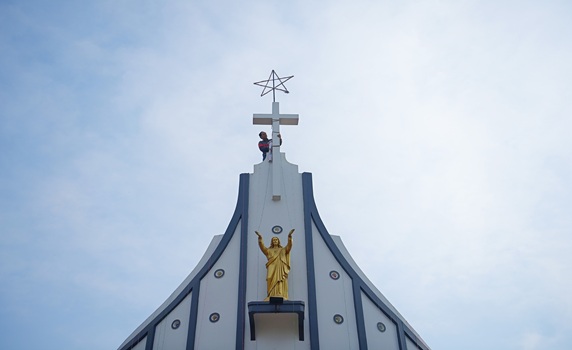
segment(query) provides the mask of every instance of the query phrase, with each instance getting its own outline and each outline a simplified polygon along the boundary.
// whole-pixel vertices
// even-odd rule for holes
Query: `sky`
[[[1,349],[115,349],[162,303],[196,265],[214,236],[225,232],[237,200],[239,173],[252,173],[261,156],[257,148],[259,126],[252,125],[252,113],[270,113],[272,99],[252,83],[267,78],[273,68],[282,76],[295,75],[287,84],[290,94],[277,94],[282,113],[299,113],[300,125],[281,127],[287,160],[313,175],[315,200],[328,232],[341,237],[356,263],[433,349],[571,350],[572,346],[572,18],[571,1],[496,0],[312,1],[190,1],[174,0],[24,1],[0,0],[0,341]]]

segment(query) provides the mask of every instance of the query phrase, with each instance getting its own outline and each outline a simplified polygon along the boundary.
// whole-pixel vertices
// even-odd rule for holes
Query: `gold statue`
[[[287,300],[288,298],[288,275],[290,271],[290,251],[292,247],[292,235],[295,230],[293,228],[288,235],[288,243],[285,248],[281,246],[278,237],[273,237],[271,240],[271,245],[267,248],[264,246],[263,239],[259,232],[255,231],[258,237],[258,243],[261,250],[267,258],[268,260],[266,264],[267,272],[267,296],[263,301],[268,301],[270,297],[281,297]]]

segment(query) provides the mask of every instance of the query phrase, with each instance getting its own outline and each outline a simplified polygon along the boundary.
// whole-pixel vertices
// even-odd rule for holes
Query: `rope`
[[[266,205],[267,198],[269,191],[269,186],[270,182],[269,179],[271,175],[271,172],[269,171],[267,176],[266,177],[265,193],[263,198],[262,203],[261,213],[259,218],[257,227],[256,231],[260,231],[261,223],[264,216],[264,213]],[[257,257],[257,294],[260,289],[260,258],[260,254],[258,254]],[[266,276],[264,274],[264,281],[266,280]],[[257,244],[258,246],[258,242],[257,240]]]
[[[293,228],[292,225],[292,221],[291,208],[289,204],[289,199],[287,195],[287,191],[285,191],[284,194],[284,199],[286,203],[287,210],[288,224],[289,230]],[[286,188],[286,186],[284,178],[286,177],[282,176],[281,179],[282,185],[285,190]],[[282,173],[283,168],[280,169]],[[282,164],[281,162],[281,166],[282,168]]]
[[[292,208],[289,202],[288,191],[284,191],[283,195],[286,206],[288,228],[287,226],[286,233],[293,229],[292,212]],[[297,317],[292,317],[290,322],[292,329],[299,330],[297,325],[298,321]],[[289,289],[289,297],[291,296],[291,292],[292,288],[295,283],[291,283],[294,281],[289,275],[288,279]],[[282,188],[286,189],[287,188],[285,180],[285,176],[281,176],[281,182]],[[284,170],[283,164],[281,161],[281,168],[280,170],[282,174],[284,174],[283,170]],[[292,348],[293,349],[297,348],[293,343]],[[289,271],[292,272],[292,269]]]
[[[259,220],[257,227],[257,231],[260,231],[260,228],[262,220],[264,216],[264,212],[266,205],[266,199],[268,195],[269,191],[269,183],[270,183],[269,179],[271,175],[271,172],[269,171],[267,176],[266,178],[265,193],[263,199],[261,212]]]

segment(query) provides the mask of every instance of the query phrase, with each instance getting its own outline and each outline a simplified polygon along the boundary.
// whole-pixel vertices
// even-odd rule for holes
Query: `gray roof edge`
[[[383,294],[368,278],[365,274],[359,267],[345,246],[340,236],[330,235],[333,240],[338,248],[340,252],[343,256],[366,285],[378,296],[381,301],[395,313],[401,320],[417,337],[428,349],[430,349],[428,345],[424,342],[422,338],[415,330],[397,310],[389,301]]]
[[[215,235],[212,239],[204,254],[196,266],[184,280],[166,300],[137,328],[133,331],[121,345],[118,349],[121,349],[135,337],[145,328],[164,310],[174,301],[177,297],[192,281],[213,254],[216,248],[222,239],[223,235]]]

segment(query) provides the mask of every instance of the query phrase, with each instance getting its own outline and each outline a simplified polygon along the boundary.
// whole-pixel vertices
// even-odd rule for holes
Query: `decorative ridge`
[[[240,174],[239,192],[236,207],[230,222],[223,236],[212,254],[191,280],[177,296],[138,333],[120,347],[119,350],[129,350],[136,346],[143,338],[147,337],[145,350],[152,350],[156,326],[171,312],[180,304],[189,293],[193,292],[192,296],[187,341],[187,350],[194,349],[198,307],[198,301],[200,290],[200,281],[214,265],[221,256],[228,245],[238,226],[239,222],[242,222],[241,228],[242,238],[246,236],[247,219],[249,190],[249,174]],[[246,280],[246,271],[240,270],[239,284]],[[244,318],[240,318],[237,326],[237,330],[244,329]],[[240,302],[240,298],[245,299],[244,292],[239,291],[239,300],[238,304],[239,310],[244,301]],[[239,349],[239,336],[243,342],[244,335],[237,334],[237,349]],[[242,262],[242,243],[241,241],[241,264]]]
[[[399,349],[403,350],[407,349],[405,337],[409,338],[420,350],[431,350],[416,334],[404,320],[390,308],[386,305],[362,278],[345,257],[331,237],[319,215],[313,194],[312,173],[303,173],[302,177],[306,242],[307,248],[308,245],[313,246],[312,237],[312,221],[314,224],[319,234],[324,241],[327,247],[341,266],[352,280],[352,288],[354,292],[354,304],[356,311],[356,322],[363,327],[358,327],[358,332],[359,346],[360,350],[367,350],[366,336],[364,326],[364,316],[361,291],[397,326]],[[314,270],[308,267],[308,282],[310,330],[310,334],[311,340],[318,336],[317,325],[316,302],[315,298],[316,294],[315,283],[311,285],[310,280],[314,278]],[[316,330],[312,329],[312,322],[315,322]],[[314,349],[313,343],[311,348]],[[318,343],[316,347],[319,348]]]

